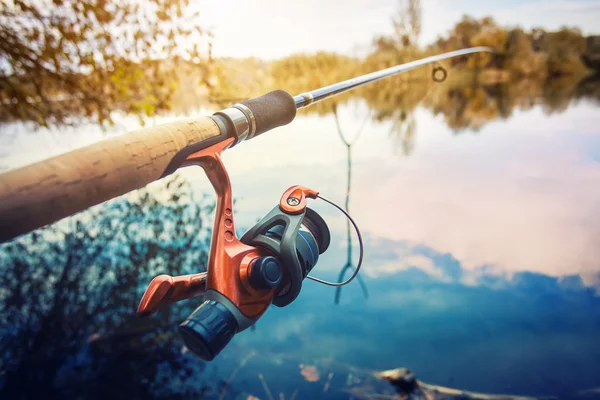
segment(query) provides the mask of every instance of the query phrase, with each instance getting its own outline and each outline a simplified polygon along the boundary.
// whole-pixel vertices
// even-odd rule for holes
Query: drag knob
[[[256,289],[270,289],[278,286],[282,278],[282,270],[277,258],[270,256],[263,256],[265,257],[260,257],[254,260],[251,266],[251,270],[249,278],[249,281],[252,287]]]
[[[234,316],[224,305],[212,300],[207,300],[190,315],[179,327],[179,332],[187,348],[205,361],[211,361],[230,341],[237,331],[238,326]]]

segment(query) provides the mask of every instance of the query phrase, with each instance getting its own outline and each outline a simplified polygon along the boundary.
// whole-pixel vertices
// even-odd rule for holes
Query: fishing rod
[[[294,101],[297,108],[302,108],[312,104],[363,85],[418,68],[425,65],[435,63],[450,58],[481,52],[493,52],[492,48],[480,46],[453,51],[417,60],[378,71],[328,86],[295,96]]]
[[[281,307],[288,305],[297,297],[306,278],[332,286],[345,286],[358,274],[363,258],[362,238],[354,221],[341,207],[322,197],[316,190],[297,185],[286,190],[275,207],[239,240],[236,235],[233,211],[233,197],[229,176],[221,158],[222,151],[290,122],[296,117],[296,110],[363,85],[446,59],[481,52],[493,52],[489,47],[475,47],[432,56],[351,79],[293,97],[283,90],[277,90],[256,98],[235,104],[210,116],[186,120],[143,129],[109,139],[21,168],[0,175],[0,241],[6,241],[148,184],[172,173],[181,167],[198,165],[203,168],[217,195],[215,218],[210,247],[207,272],[175,277],[160,275],[150,283],[138,307],[138,315],[149,315],[165,304],[204,295],[204,302],[180,325],[179,330],[186,346],[201,358],[211,360],[225,347],[235,334],[253,325],[271,304]],[[331,204],[346,216],[355,229],[359,245],[359,258],[354,274],[344,282],[337,283],[320,280],[309,275],[319,257],[329,246],[330,232],[321,216],[307,206],[307,199],[320,199]]]

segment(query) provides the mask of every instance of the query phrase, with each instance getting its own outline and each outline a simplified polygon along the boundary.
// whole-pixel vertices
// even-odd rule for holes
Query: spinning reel
[[[205,300],[179,327],[179,332],[187,348],[204,360],[210,361],[222,350],[237,332],[241,332],[255,323],[271,304],[284,307],[294,301],[301,291],[303,280],[307,278],[332,286],[344,286],[357,276],[362,261],[363,249],[360,233],[355,223],[343,209],[320,196],[317,191],[301,186],[293,186],[287,189],[276,206],[240,239],[236,237],[234,221],[231,183],[219,154],[235,142],[232,138],[193,154],[187,158],[186,165],[202,165],[217,195],[217,206],[211,242],[207,272],[177,277],[161,275],[153,279],[143,296],[137,311],[138,315],[149,315],[156,311],[161,305],[203,295]],[[316,264],[320,254],[326,251],[330,243],[330,233],[326,223],[318,213],[306,206],[309,199],[319,198],[335,206],[349,218],[357,233],[360,246],[360,255],[356,271],[346,282],[334,283],[320,280],[309,275]]]

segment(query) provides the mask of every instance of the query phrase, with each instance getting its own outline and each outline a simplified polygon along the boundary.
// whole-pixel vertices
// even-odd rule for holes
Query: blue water
[[[2,333],[0,380],[5,398],[247,398],[250,394],[262,399],[277,398],[349,398],[351,390],[393,395],[393,388],[373,377],[373,371],[409,367],[423,382],[471,391],[566,398],[593,398],[591,389],[600,387],[600,162],[600,116],[596,104],[580,101],[561,113],[545,114],[542,107],[516,112],[508,119],[488,122],[479,131],[452,132],[441,117],[419,108],[415,114],[416,130],[412,153],[405,156],[387,122],[369,121],[351,149],[349,210],[360,227],[366,244],[362,276],[366,291],[355,281],[342,289],[336,305],[336,289],[307,280],[298,299],[286,308],[271,307],[254,328],[238,334],[214,362],[204,363],[185,350],[174,332],[178,321],[202,301],[196,298],[143,322],[132,315],[144,287],[154,275],[172,270],[178,262],[187,273],[203,269],[206,255],[200,251],[207,242],[196,241],[195,254],[189,258],[175,230],[155,239],[151,234],[130,247],[126,228],[110,235],[102,257],[87,262],[85,256],[100,239],[62,244],[53,250],[29,243],[2,258],[5,286],[0,290]],[[236,219],[240,235],[273,207],[287,187],[298,183],[318,190],[326,197],[344,206],[348,184],[348,151],[337,134],[333,116],[300,115],[294,123],[237,147],[224,154],[234,189]],[[334,281],[347,262],[355,266],[359,251],[355,238],[348,261],[346,221],[331,206],[314,203],[332,230],[332,242],[313,273]],[[368,110],[358,101],[340,109],[340,122],[347,137],[353,137]],[[209,205],[214,197],[200,168],[181,172],[190,183],[194,197]],[[71,274],[81,277],[86,285],[56,288],[59,275],[69,282]],[[203,215],[202,236],[206,241],[212,214]],[[133,252],[147,261],[130,266],[126,260]],[[69,253],[82,260],[65,273]],[[318,374],[308,379],[300,372],[314,366]],[[16,144],[4,162],[10,164],[19,150]]]

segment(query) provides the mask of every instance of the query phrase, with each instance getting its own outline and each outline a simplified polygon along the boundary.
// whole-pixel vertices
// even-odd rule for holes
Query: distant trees
[[[471,55],[442,62],[448,72],[448,82],[436,83],[431,80],[431,67],[425,67],[357,89],[334,100],[337,105],[356,97],[365,100],[375,120],[391,122],[390,138],[398,139],[403,154],[409,154],[416,127],[413,112],[420,103],[435,113],[443,115],[448,126],[457,132],[466,129],[477,130],[493,119],[509,117],[515,108],[530,108],[536,104],[542,104],[547,113],[562,111],[577,96],[576,85],[587,73],[580,58],[585,49],[585,40],[578,30],[566,28],[551,33],[536,28],[528,32],[520,28],[506,29],[501,27],[491,18],[477,19],[465,16],[448,34],[426,49],[420,49],[415,42],[419,29],[419,13],[415,12],[418,2],[399,2],[398,14],[393,17],[394,34],[375,38],[372,52],[363,59],[354,59],[331,53],[324,53],[296,55],[272,62],[270,68],[273,88],[284,88],[295,94],[365,73],[371,72],[440,52],[475,46],[489,46],[496,50],[495,55]],[[332,109],[327,104],[310,108],[306,112],[330,113]],[[584,93],[597,93],[588,81]]]
[[[452,127],[480,126],[495,115],[508,116],[513,106],[528,106],[538,98],[552,99],[549,110],[562,109],[575,91],[569,90],[588,73],[581,59],[586,50],[586,42],[580,31],[573,28],[563,28],[556,32],[501,27],[490,17],[478,19],[465,16],[445,35],[426,48],[419,47],[418,40],[421,30],[421,9],[419,0],[399,0],[391,18],[392,34],[374,38],[372,51],[363,58],[350,57],[334,53],[297,54],[273,61],[225,58],[213,60],[210,54],[210,36],[194,24],[194,13],[189,12],[188,0],[86,0],[75,3],[58,0],[43,2],[0,0],[0,121],[22,120],[33,121],[40,125],[69,123],[78,117],[91,118],[101,123],[110,123],[113,110],[145,116],[173,108],[177,112],[187,113],[209,102],[220,107],[279,88],[295,94],[436,53],[474,46],[488,46],[497,50],[494,55],[482,54],[459,57],[439,64],[448,68],[449,82],[433,85],[430,68],[425,67],[338,97],[335,101],[339,104],[353,97],[366,99],[376,119],[394,119],[394,126],[412,128],[411,115],[416,106],[435,89],[436,98],[428,105],[439,112],[452,112]],[[511,87],[501,90],[462,90],[477,85],[489,86],[508,83]],[[330,113],[331,106],[318,104],[307,112]],[[208,41],[206,58],[199,47],[202,40]],[[584,93],[596,93],[588,81]],[[490,102],[488,96],[500,99]],[[536,81],[524,84],[523,79]],[[190,42],[193,46],[179,44]]]
[[[339,82],[353,77],[362,72],[360,68],[363,66],[359,59],[333,53],[319,52],[311,55],[305,54],[292,55],[272,62],[270,66],[271,82],[272,88],[283,89],[295,95]],[[331,104],[320,103],[311,107],[312,112],[327,114],[331,112]],[[349,93],[338,97],[334,101],[338,103],[346,100],[354,94]]]
[[[453,28],[445,37],[440,37],[433,45],[434,48],[445,51],[457,50],[463,48],[476,46],[483,42],[485,37],[493,36],[497,31],[498,27],[492,17],[486,17],[479,20],[465,15]],[[503,41],[488,39],[497,47],[500,51],[504,45]],[[474,41],[477,37],[477,43]]]
[[[547,68],[549,75],[567,75],[577,73],[583,74],[586,69],[582,61],[582,56],[586,50],[585,39],[579,29],[564,27],[555,32],[536,32],[538,45],[541,51],[547,54]]]
[[[527,33],[519,27],[510,31],[507,36],[507,40],[503,50],[504,56],[504,60],[503,67],[511,72],[516,78],[525,77],[534,77],[543,78],[546,74],[547,55],[541,52],[538,43],[539,38],[537,34],[533,36]]]
[[[480,68],[485,66],[507,70],[516,78],[527,76],[537,76],[541,77],[552,76],[575,75],[582,77],[587,72],[582,60],[586,49],[585,38],[577,28],[564,27],[555,32],[547,32],[538,28],[526,33],[522,28],[506,29],[498,26],[490,16],[478,20],[465,15],[446,36],[437,40],[432,49],[447,51],[474,46],[489,46],[498,51],[491,64],[482,63],[479,57],[467,57],[454,61],[461,63],[466,62],[467,68]]]

